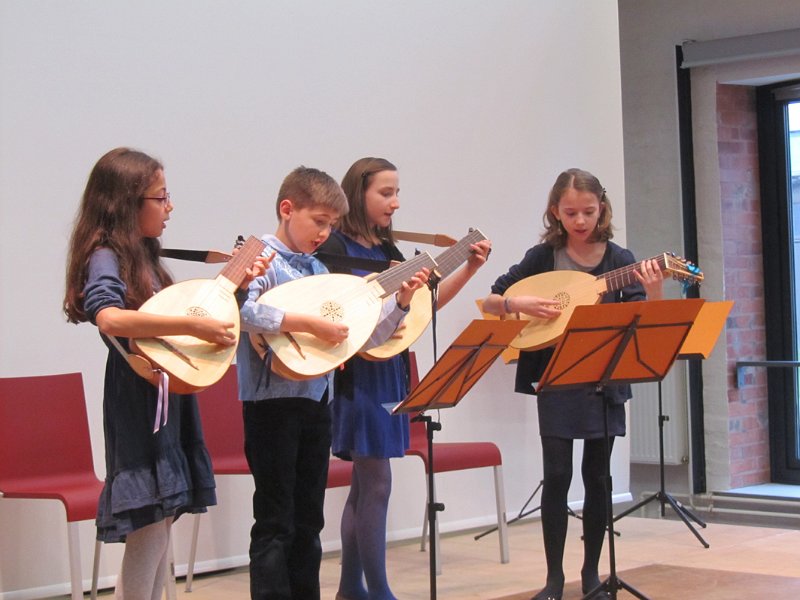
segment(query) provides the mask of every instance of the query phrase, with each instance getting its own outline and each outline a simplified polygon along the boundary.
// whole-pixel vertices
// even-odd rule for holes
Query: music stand
[[[704,302],[680,350],[678,359],[703,359],[708,358],[724,325],[734,301],[723,301],[721,302]],[[660,514],[662,518],[666,516],[666,505],[669,505],[705,548],[710,546],[692,524],[690,520],[705,529],[708,525],[691,510],[665,491],[664,424],[670,417],[663,415],[662,390],[662,383],[659,379],[658,384],[659,465],[660,490],[616,516],[614,520],[618,520],[657,499],[660,504]]]
[[[437,512],[444,510],[444,504],[435,502],[433,438],[434,430],[441,430],[441,424],[433,421],[430,416],[423,414],[424,410],[454,407],[489,368],[527,323],[520,320],[495,321],[475,319],[467,326],[407,397],[393,408],[392,414],[420,412],[414,419],[425,422],[426,426],[429,465],[427,474],[428,506],[427,514],[429,535],[433,536],[436,529]],[[436,552],[435,545],[431,539],[430,550],[430,587],[432,600],[436,599]]]
[[[610,467],[610,438],[608,428],[608,401],[602,393],[609,384],[623,384],[662,380],[672,365],[704,301],[697,299],[604,304],[576,307],[539,383],[537,392],[592,387],[603,402],[604,419],[606,508],[610,571],[608,578],[583,597],[592,598],[604,591],[616,600],[617,590],[623,589],[643,600],[648,598],[617,577],[614,541],[612,486]]]
[[[507,521],[507,525],[511,525],[540,510],[541,505],[528,509],[528,507],[544,484],[541,479],[539,483],[521,507],[516,517],[512,518]],[[509,347],[501,353],[501,357],[506,364],[518,360],[520,349]],[[483,299],[478,299],[475,302],[484,319],[495,320],[502,318],[483,311]],[[494,526],[474,536],[476,541],[497,530],[498,526]],[[582,519],[568,505],[567,509],[568,515],[578,519]]]
[[[519,511],[516,517],[507,520],[506,524],[511,525],[542,509],[541,505],[528,509],[529,504],[531,503],[541,488],[543,487],[544,481],[540,479],[540,481],[523,505]],[[474,536],[474,540],[478,540],[499,529],[496,525],[490,528]],[[580,520],[583,518],[571,509],[568,504],[567,509],[568,515]],[[619,536],[619,532],[614,533]]]

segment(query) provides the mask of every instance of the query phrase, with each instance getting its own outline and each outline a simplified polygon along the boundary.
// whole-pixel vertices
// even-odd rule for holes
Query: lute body
[[[140,312],[160,315],[209,317],[234,323],[233,331],[238,342],[240,331],[239,308],[234,293],[244,279],[246,270],[263,251],[265,244],[252,236],[215,279],[192,279],[170,285],[150,298],[139,308]],[[171,390],[180,393],[196,392],[213,385],[224,375],[232,361],[236,351],[236,345],[226,346],[211,343],[192,336],[182,335],[150,338],[136,338],[131,340],[132,350],[169,374]]]
[[[324,274],[308,276],[281,284],[268,290],[258,299],[259,303],[279,308],[287,312],[318,316],[346,324],[349,330],[348,339],[338,344],[327,342],[311,334],[300,332],[273,334],[250,334],[251,343],[260,356],[264,357],[268,345],[273,353],[271,368],[280,375],[294,380],[321,376],[335,368],[357,353],[369,339],[379,320],[384,298],[398,291],[402,284],[422,268],[432,269],[437,265],[428,253],[422,253],[379,274],[367,277],[342,274]]]
[[[514,348],[522,350],[535,350],[556,344],[563,333],[576,306],[597,304],[605,293],[618,290],[637,281],[634,272],[641,266],[639,262],[596,276],[577,271],[562,270],[543,273],[524,278],[510,286],[504,293],[504,297],[533,296],[556,300],[559,304],[553,308],[561,310],[560,316],[550,319],[541,319],[521,313],[514,313],[504,317],[521,319],[530,321],[510,344]],[[664,253],[650,259],[656,261],[664,274],[689,283],[700,283],[703,279],[703,273],[695,266],[686,260],[668,253]]]
[[[360,352],[359,355],[368,360],[386,360],[400,353],[408,348],[424,333],[431,321],[433,313],[431,289],[427,286],[417,290],[412,299],[409,312],[403,321],[403,325],[390,340],[379,346]],[[436,265],[435,273],[441,280],[450,275],[463,263],[468,259],[471,252],[470,246],[487,238],[479,229],[471,229],[466,236],[435,257]]]

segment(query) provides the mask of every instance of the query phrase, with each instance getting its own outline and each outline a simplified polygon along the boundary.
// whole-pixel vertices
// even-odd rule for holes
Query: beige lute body
[[[556,343],[562,334],[576,306],[596,304],[607,290],[605,281],[588,274],[577,271],[552,271],[526,278],[514,284],[507,289],[504,296],[508,297],[523,296],[536,296],[558,301],[559,305],[552,307],[562,311],[560,315],[552,319],[543,319],[520,313],[509,315],[505,318],[517,318],[531,321],[511,342],[512,347],[524,350],[536,350]]]
[[[245,276],[245,271],[263,251],[265,244],[252,236],[215,279],[194,279],[176,283],[167,287],[150,298],[139,308],[140,312],[162,315],[211,317],[220,320],[234,323],[233,332],[238,342],[240,331],[239,307],[234,295]],[[232,361],[236,351],[236,345],[226,346],[211,343],[192,336],[180,335],[149,338],[136,338],[131,340],[131,349],[170,375],[170,390],[180,393],[189,393],[204,389],[215,383],[224,375]]]
[[[268,290],[258,299],[259,303],[278,308],[291,313],[319,316],[348,325],[348,338],[340,344],[329,343],[311,334],[300,332],[273,334],[250,334],[251,343],[262,358],[268,347],[273,351],[273,370],[280,375],[294,379],[302,379],[321,376],[335,368],[357,353],[369,339],[379,320],[384,298],[398,291],[402,284],[422,268],[432,269],[437,265],[428,253],[422,253],[379,274],[368,277],[340,274],[324,274],[309,276],[283,283]]]
[[[424,332],[431,322],[433,310],[432,303],[432,292],[428,286],[418,289],[413,295],[409,311],[403,322],[403,327],[398,330],[394,336],[382,345],[360,352],[359,355],[368,360],[386,360],[400,353],[410,347]],[[487,238],[479,229],[471,229],[467,235],[437,256],[435,273],[441,279],[448,277],[462,264],[468,259],[471,252],[470,246]]]
[[[595,276],[583,272],[566,270],[546,272],[528,277],[513,284],[504,292],[504,297],[534,296],[555,300],[559,304],[553,307],[562,311],[558,317],[550,319],[537,318],[521,313],[513,313],[504,317],[521,319],[531,321],[509,345],[520,350],[536,350],[555,344],[563,334],[567,324],[576,306],[597,304],[605,293],[618,290],[637,281],[634,272],[641,266],[639,262]],[[703,272],[686,260],[668,253],[664,253],[650,259],[656,261],[664,274],[689,283],[700,283],[703,279]]]
[[[404,318],[402,326],[395,332],[394,336],[379,346],[359,352],[359,356],[368,360],[386,360],[402,352],[413,344],[423,333],[432,319],[432,291],[426,286],[415,291],[410,304],[408,313]]]

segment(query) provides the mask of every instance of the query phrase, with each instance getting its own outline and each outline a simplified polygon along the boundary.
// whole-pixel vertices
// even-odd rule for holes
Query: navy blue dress
[[[156,388],[134,373],[123,357],[104,339],[109,350],[106,366],[103,401],[106,472],[105,485],[100,497],[97,518],[97,539],[106,542],[124,542],[128,533],[171,516],[176,517],[185,512],[205,512],[207,506],[216,504],[215,485],[211,462],[203,438],[197,403],[194,395],[169,394],[168,422],[153,434],[158,392]],[[96,315],[106,307],[125,308],[125,286],[120,278],[117,258],[110,249],[100,248],[91,256],[87,281],[84,290],[84,307],[91,322],[96,323]]]
[[[571,439],[596,439],[604,437],[604,399],[610,397],[609,418],[609,435],[614,436],[624,436],[626,432],[624,402],[631,397],[630,385],[607,386],[602,399],[591,388],[545,392],[538,394],[537,401],[540,435]],[[528,250],[522,261],[512,267],[493,284],[491,292],[502,295],[512,284],[526,277],[554,270],[554,252],[552,246],[540,244]],[[537,351],[521,352],[517,365],[515,391],[527,394],[535,394],[534,387],[539,380],[553,352],[552,347]],[[596,276],[637,262],[631,252],[609,241],[603,259],[589,274]],[[646,299],[643,287],[638,282],[615,292],[607,292],[601,299],[601,303],[639,301]]]
[[[405,360],[399,355],[384,361],[369,361],[357,355],[346,362],[347,377],[337,377],[332,408],[333,437],[332,452],[340,458],[351,459],[353,454],[378,458],[403,457],[409,444],[409,419],[407,415],[393,415],[389,412],[393,406],[402,400],[407,392],[407,381]],[[380,246],[368,248],[335,231],[332,236],[343,242],[348,256],[384,261],[394,257],[388,256]],[[322,249],[327,251],[333,248],[330,244]],[[352,271],[358,276],[367,273]]]

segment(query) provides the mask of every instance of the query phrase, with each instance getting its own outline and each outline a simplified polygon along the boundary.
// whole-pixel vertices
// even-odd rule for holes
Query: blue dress
[[[403,457],[409,444],[409,419],[407,415],[391,415],[390,409],[405,397],[407,392],[407,381],[405,361],[401,355],[385,361],[369,361],[357,355],[346,362],[347,377],[337,377],[332,408],[332,452],[341,459],[351,459],[353,454],[378,458]],[[347,255],[362,258],[385,261],[389,259],[380,246],[366,248],[337,231],[333,235],[344,243]],[[367,273],[352,271],[357,275],[363,275]]]
[[[167,423],[153,434],[158,392],[156,388],[134,373],[123,356],[104,339],[109,349],[106,365],[103,402],[106,472],[105,484],[100,497],[96,522],[98,540],[105,542],[124,542],[128,533],[171,516],[176,518],[183,512],[205,512],[207,506],[216,504],[215,485],[210,458],[204,442],[197,403],[194,395],[169,394]],[[90,320],[94,323],[100,310],[109,307],[125,308],[125,286],[120,278],[117,258],[110,249],[100,248],[91,256],[87,281],[84,290],[84,307]],[[127,340],[119,339],[126,347]]]

